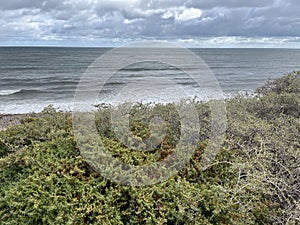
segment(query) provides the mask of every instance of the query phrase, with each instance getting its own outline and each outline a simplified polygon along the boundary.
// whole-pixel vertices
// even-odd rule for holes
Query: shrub
[[[150,186],[142,187],[123,186],[106,179],[94,171],[81,155],[74,138],[70,113],[58,112],[50,106],[37,116],[25,119],[21,124],[0,132],[0,172],[1,176],[0,199],[0,216],[1,224],[286,224],[299,224],[299,185],[300,141],[299,134],[299,72],[270,82],[259,90],[260,95],[252,98],[236,97],[227,101],[228,127],[223,145],[213,164],[205,172],[199,169],[201,157],[207,145],[210,132],[210,110],[207,103],[193,102],[199,114],[201,126],[197,149],[188,164],[174,176],[165,182]],[[162,160],[171,153],[180,136],[180,121],[173,104],[162,105],[136,104],[130,112],[130,130],[139,141],[145,141],[149,136],[150,122],[154,115],[159,115],[165,120],[166,134],[160,145],[154,147],[152,151],[134,151],[119,140],[111,126],[110,116],[115,107],[103,105],[99,106],[95,116],[97,129],[106,147],[114,157],[133,165],[142,165]]]

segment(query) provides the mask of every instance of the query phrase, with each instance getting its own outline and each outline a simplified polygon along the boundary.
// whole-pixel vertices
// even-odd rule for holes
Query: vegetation
[[[300,142],[300,117],[300,72],[294,72],[274,81],[269,82],[257,91],[257,95],[250,98],[240,96],[227,100],[227,113],[228,121],[225,141],[213,163],[205,172],[198,168],[204,150],[208,142],[210,130],[210,110],[207,103],[196,102],[201,125],[200,136],[194,155],[186,167],[180,170],[178,174],[164,182],[150,186],[138,187],[117,184],[96,173],[81,155],[73,134],[71,114],[55,111],[51,106],[47,107],[39,117],[35,116],[23,120],[21,124],[0,132],[0,224],[298,224],[300,220]],[[173,104],[161,105],[149,105],[137,104],[131,111],[130,128],[138,140],[145,140],[150,136],[149,123],[154,114],[163,117],[167,125],[166,134],[160,145],[154,147],[154,151],[135,151],[120,142],[111,128],[110,116],[114,107],[100,106],[96,114],[96,122],[100,137],[112,156],[132,165],[140,165],[160,161],[171,154],[180,136],[180,121]]]

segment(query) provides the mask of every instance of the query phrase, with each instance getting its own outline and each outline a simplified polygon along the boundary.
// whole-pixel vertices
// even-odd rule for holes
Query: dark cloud
[[[186,5],[192,7],[198,7],[204,9],[221,8],[227,8],[231,9],[238,8],[251,8],[255,7],[256,8],[267,7],[273,4],[274,4],[275,0],[253,0],[249,1],[245,0],[225,0],[227,1],[221,0],[209,0],[211,1],[205,0],[207,1],[187,1]]]
[[[300,8],[300,0],[253,0],[249,1],[243,0],[169,0],[54,0],[33,0],[11,0],[2,2],[0,6],[0,23],[1,41],[40,40],[68,40],[89,38],[94,40],[99,39],[141,39],[145,38],[160,39],[198,39],[202,37],[236,36],[247,37],[284,37],[289,36],[298,37],[300,33],[300,17],[298,12]]]
[[[37,1],[27,0],[10,0],[6,1],[2,1],[0,5],[0,9],[3,10],[13,10],[25,8],[38,8],[42,6],[43,2],[44,1],[35,0]]]

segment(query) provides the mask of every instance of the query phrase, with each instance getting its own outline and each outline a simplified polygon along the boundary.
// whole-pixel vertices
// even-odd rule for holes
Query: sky
[[[0,6],[0,46],[80,46],[84,47],[91,46],[121,46],[128,43],[146,40],[170,41],[188,47],[267,47],[300,48],[300,0],[294,0],[169,0],[45,0],[2,0]]]

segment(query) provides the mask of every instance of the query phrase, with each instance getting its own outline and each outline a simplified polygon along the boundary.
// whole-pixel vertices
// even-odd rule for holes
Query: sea
[[[72,110],[74,103],[74,97],[79,83],[94,61],[111,50],[110,48],[82,48],[60,47],[0,47],[0,114],[11,114],[37,112],[42,111],[44,107],[51,104],[56,108],[62,110]],[[254,94],[256,89],[271,79],[277,78],[290,72],[300,70],[300,49],[243,49],[239,48],[231,49],[224,49],[206,48],[208,49],[189,49],[202,59],[215,77],[225,97],[232,97],[239,94],[248,95]],[[123,68],[107,80],[97,96],[97,103],[112,103],[122,93],[122,101],[126,101],[126,86],[141,78],[150,78],[160,79],[167,78],[174,81],[159,88],[161,97],[157,97],[155,93],[150,94],[142,101],[160,102],[166,94],[176,95],[177,91],[172,91],[172,85],[178,86],[188,94],[189,98],[204,99],[203,92],[187,74],[174,66],[162,64],[158,62],[140,62]]]

